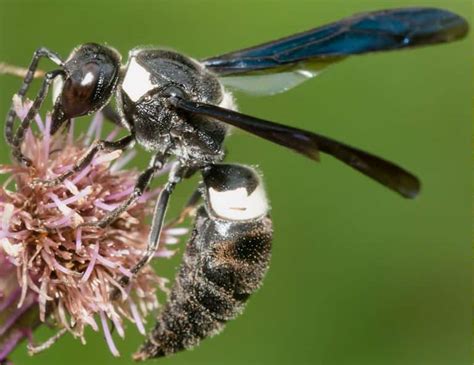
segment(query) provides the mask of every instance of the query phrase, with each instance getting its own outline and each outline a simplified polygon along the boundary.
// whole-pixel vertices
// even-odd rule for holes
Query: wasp
[[[21,163],[28,164],[29,160],[21,153],[21,145],[30,123],[41,107],[51,85],[56,84],[51,133],[56,133],[73,118],[103,110],[112,122],[126,129],[130,134],[115,141],[97,140],[73,168],[51,180],[39,182],[45,184],[57,184],[84,168],[98,152],[124,150],[138,144],[152,155],[148,167],[139,177],[134,190],[127,201],[93,225],[107,226],[143,194],[157,172],[172,158],[176,162],[156,203],[147,250],[131,271],[136,274],[151,258],[156,250],[170,197],[176,185],[199,171],[203,177],[202,185],[191,198],[183,212],[197,211],[193,233],[189,240],[176,282],[155,327],[136,356],[140,360],[164,356],[195,346],[201,340],[220,331],[226,322],[240,313],[246,300],[260,285],[269,263],[272,230],[267,201],[261,179],[255,170],[246,166],[222,164],[224,157],[224,142],[230,126],[241,129],[317,161],[321,152],[331,156],[406,198],[415,198],[420,190],[420,179],[401,167],[380,157],[325,136],[238,112],[232,93],[234,89],[261,95],[282,92],[318,75],[323,69],[352,55],[413,48],[458,40],[467,34],[469,28],[465,19],[446,10],[431,8],[401,8],[360,14],[275,41],[201,60],[197,60],[177,52],[158,48],[138,47],[129,52],[127,63],[122,67],[121,55],[112,47],[91,43],[83,44],[74,49],[67,59],[46,48],[40,48],[35,52],[18,94],[21,98],[25,96],[37,72],[40,59],[47,58],[58,67],[44,74],[41,87],[27,115],[15,130],[16,115],[13,106],[6,118],[5,137],[12,149],[12,156]],[[116,110],[110,107],[111,98],[115,98]],[[123,277],[120,283],[125,286],[130,278]],[[205,205],[199,206],[202,197]]]

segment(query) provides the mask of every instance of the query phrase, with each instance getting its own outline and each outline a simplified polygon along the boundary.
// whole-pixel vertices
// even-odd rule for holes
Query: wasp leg
[[[122,128],[126,128],[128,123],[124,123],[121,116],[113,106],[109,104],[107,104],[102,110],[102,112],[105,118],[106,119],[111,122],[117,126]]]
[[[149,186],[156,172],[162,169],[164,165],[167,156],[160,155],[156,155],[151,160],[148,168],[144,172],[140,174],[135,185],[134,190],[126,201],[112,211],[107,214],[101,219],[95,222],[90,222],[79,225],[81,226],[95,226],[103,228],[109,225],[114,221],[133,204],[142,196]]]
[[[37,180],[33,183],[48,186],[54,186],[59,184],[63,182],[75,173],[82,171],[83,169],[91,163],[95,155],[99,152],[105,151],[106,152],[112,152],[118,150],[124,150],[132,147],[135,141],[135,136],[132,134],[115,141],[97,140],[91,145],[89,149],[86,153],[71,169],[56,177],[52,179],[48,180]]]
[[[31,83],[36,76],[37,78],[37,70],[39,61],[42,57],[46,57],[56,64],[62,67],[64,63],[58,54],[52,51],[42,47],[36,50],[33,56],[33,58],[29,66],[24,75],[24,79],[21,87],[17,94],[22,100],[27,92]],[[5,124],[5,129],[4,133],[6,139],[9,144],[12,144],[14,138],[13,127],[16,116],[16,114],[13,103],[8,113],[7,118]],[[4,67],[2,72],[7,72],[9,68]],[[16,74],[21,75],[22,71]]]
[[[178,216],[179,217],[177,217],[166,224],[166,227],[172,227],[183,223],[186,218],[192,215],[195,211],[197,207],[200,202],[202,196],[201,195],[200,187],[198,187],[193,193],[190,197]]]
[[[187,170],[181,166],[178,162],[170,173],[168,180],[160,194],[155,206],[152,221],[151,229],[148,240],[147,248],[144,255],[136,265],[130,270],[134,275],[139,272],[141,268],[147,264],[153,257],[159,245],[160,237],[163,225],[166,210],[168,206],[169,198],[177,184],[181,181]],[[130,277],[124,276],[119,281],[120,285],[125,286],[130,282]],[[118,293],[113,293],[111,297],[115,298]]]
[[[26,165],[30,165],[30,161],[21,153],[21,145],[23,141],[26,130],[29,128],[31,122],[39,110],[43,103],[50,86],[55,77],[59,75],[64,75],[64,71],[59,69],[46,73],[37,96],[34,101],[26,116],[22,121],[16,132],[14,137],[12,137],[11,132],[12,125],[9,126],[8,123],[12,124],[14,119],[14,118],[10,121],[7,116],[7,122],[5,136],[6,134],[7,141],[11,140],[12,152],[13,155],[16,160]]]
[[[194,222],[194,227],[187,244],[175,282],[162,311],[158,315],[155,327],[149,334],[146,341],[133,358],[139,361],[167,356],[182,350],[191,348],[197,345],[203,340],[220,332],[228,321],[232,320],[242,312],[248,299],[261,285],[269,264],[271,252],[272,224],[268,211],[268,203],[263,185],[260,178],[255,170],[241,165],[220,164],[209,166],[203,169],[203,198],[205,203],[198,208]]]

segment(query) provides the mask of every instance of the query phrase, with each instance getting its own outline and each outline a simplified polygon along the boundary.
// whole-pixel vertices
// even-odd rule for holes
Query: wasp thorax
[[[231,165],[221,164],[211,166],[207,168],[203,172],[205,192],[209,214],[218,218],[234,220],[248,220],[258,218],[266,215],[269,209],[266,193],[260,178],[256,171],[248,167],[237,165]]]

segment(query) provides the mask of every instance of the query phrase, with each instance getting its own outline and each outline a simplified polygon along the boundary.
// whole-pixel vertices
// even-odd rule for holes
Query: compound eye
[[[90,62],[72,73],[65,81],[61,97],[61,103],[65,113],[69,118],[72,117],[84,115],[94,109],[97,97],[98,85],[101,78],[101,73],[100,66],[94,62]]]
[[[56,100],[54,117],[65,119],[92,113],[98,110],[107,103],[111,96],[118,80],[120,67],[120,56],[114,49],[96,44],[92,43],[88,43],[76,48],[71,54],[65,64],[65,70],[68,75],[63,86],[61,97]]]

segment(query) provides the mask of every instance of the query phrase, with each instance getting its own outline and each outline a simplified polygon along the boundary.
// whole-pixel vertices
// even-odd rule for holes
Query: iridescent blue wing
[[[321,69],[350,55],[409,48],[453,41],[464,37],[468,31],[468,24],[464,18],[447,10],[431,8],[404,8],[372,12],[357,15],[295,35],[249,48],[206,59],[202,61],[206,67],[221,76],[228,76],[231,84],[239,88],[239,79],[235,76],[252,75],[254,79],[246,79],[258,86],[266,81],[260,78],[269,73],[286,73],[286,77],[280,77],[279,85],[287,83],[291,87],[318,74]],[[278,91],[278,87],[272,87]],[[257,93],[269,93],[265,91]]]

